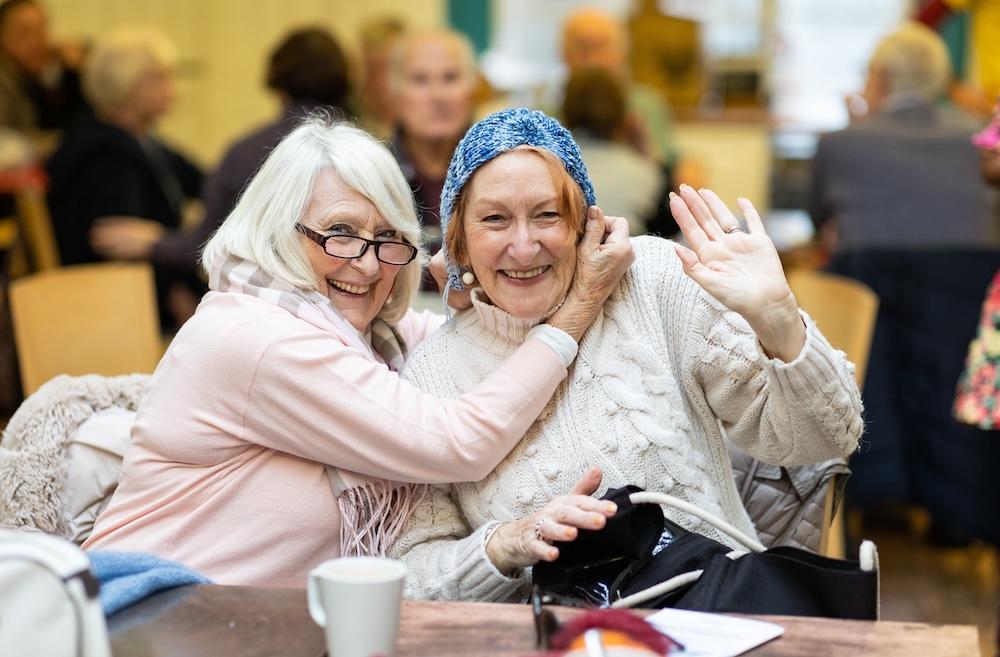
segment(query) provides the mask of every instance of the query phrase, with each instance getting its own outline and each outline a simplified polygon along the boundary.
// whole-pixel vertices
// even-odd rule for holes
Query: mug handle
[[[320,626],[326,628],[326,615],[322,604],[318,576],[310,572],[307,582],[307,598],[310,615],[315,622]]]

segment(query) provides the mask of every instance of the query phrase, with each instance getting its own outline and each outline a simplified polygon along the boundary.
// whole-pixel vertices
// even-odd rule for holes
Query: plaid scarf
[[[246,294],[271,303],[322,330],[345,336],[350,346],[361,350],[393,371],[400,371],[406,356],[406,346],[396,328],[378,317],[373,320],[366,335],[359,332],[341,315],[327,297],[317,291],[305,290],[268,274],[253,262],[230,256],[218,270],[209,271],[209,287],[218,292]],[[383,557],[404,528],[406,520],[423,497],[426,487],[378,479],[327,465],[327,474],[341,514],[340,548],[342,556],[377,555]]]

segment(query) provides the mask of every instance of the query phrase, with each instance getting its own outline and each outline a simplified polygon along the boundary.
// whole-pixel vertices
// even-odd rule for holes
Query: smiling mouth
[[[517,280],[529,280],[537,277],[543,274],[550,269],[550,265],[540,267],[525,271],[513,270],[499,270],[503,275],[509,278]]]
[[[356,296],[363,296],[369,292],[371,286],[369,285],[360,286],[330,279],[327,279],[327,284],[341,292]]]

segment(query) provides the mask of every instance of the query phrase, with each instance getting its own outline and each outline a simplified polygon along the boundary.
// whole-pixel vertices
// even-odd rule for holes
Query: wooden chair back
[[[59,374],[79,375],[96,373],[109,376],[139,372],[152,372],[162,353],[153,272],[148,264],[107,263],[60,268],[25,276],[10,284],[10,303],[23,391],[26,397],[48,380]]]
[[[856,367],[856,379],[859,386],[863,385],[879,303],[878,296],[866,285],[858,281],[837,275],[815,270],[793,270],[788,275],[789,284],[800,306],[811,316],[832,346],[845,352],[848,358]]]

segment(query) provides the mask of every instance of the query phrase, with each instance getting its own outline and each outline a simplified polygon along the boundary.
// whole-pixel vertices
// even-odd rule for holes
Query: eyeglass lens
[[[416,249],[408,244],[390,241],[382,242],[370,242],[360,237],[341,235],[333,235],[326,240],[326,252],[330,255],[343,258],[353,258],[360,257],[369,245],[376,250],[376,258],[388,264],[406,264],[412,259]]]

